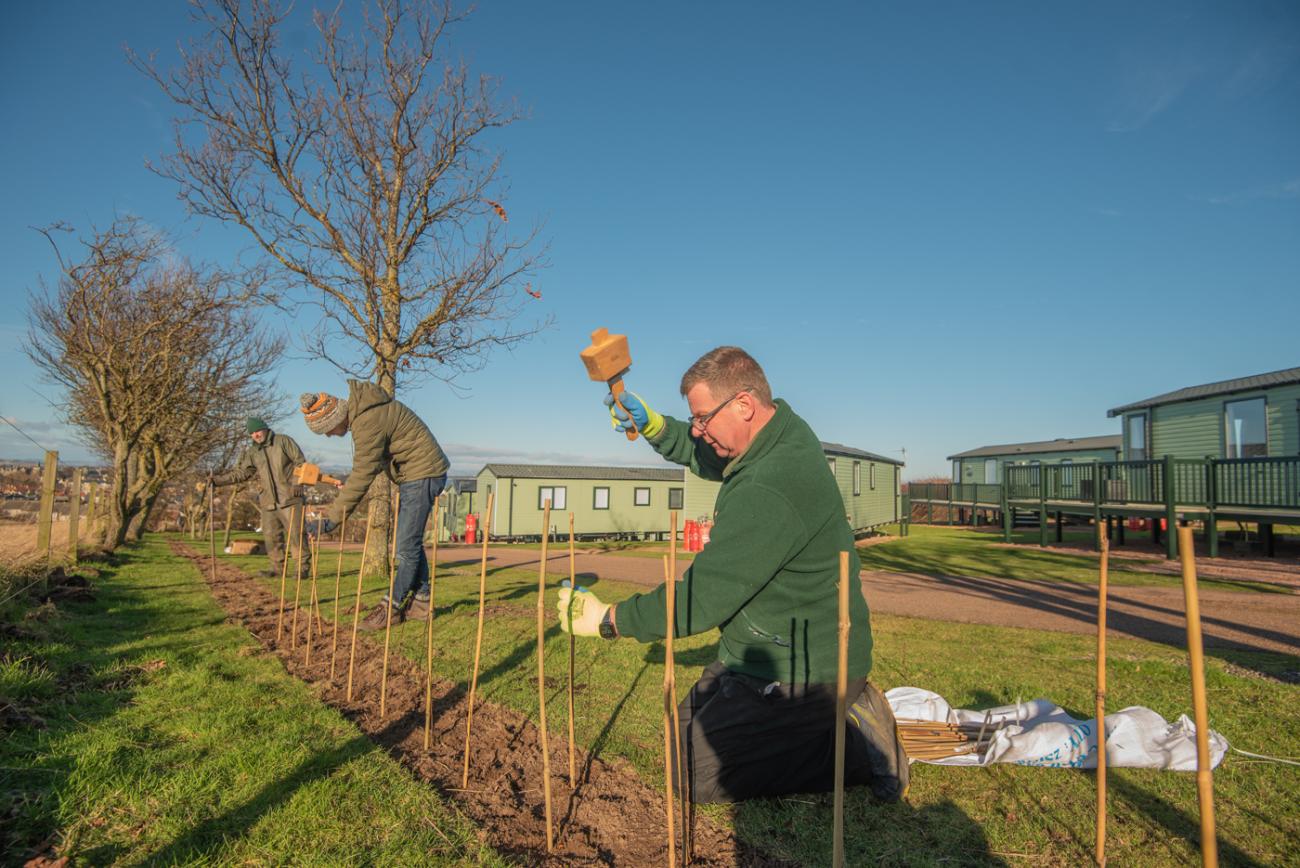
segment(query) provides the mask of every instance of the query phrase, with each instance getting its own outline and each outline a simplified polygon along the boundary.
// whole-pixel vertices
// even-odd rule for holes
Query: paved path
[[[1096,587],[1091,585],[1056,582],[863,571],[864,590],[873,612],[939,620],[1090,634],[1096,633]],[[1205,646],[1300,655],[1300,595],[1204,590],[1200,594]],[[1112,587],[1109,592],[1108,635],[1145,639],[1184,648],[1185,644],[1184,602],[1181,587]],[[662,581],[662,563],[658,558],[580,552],[574,560],[579,577],[609,578],[652,587]],[[489,547],[490,568],[536,568],[541,551],[504,546]],[[478,563],[479,549],[465,546],[440,547],[440,565],[467,568]],[[568,574],[568,551],[548,552],[548,573]],[[679,576],[690,565],[688,561],[678,563]]]

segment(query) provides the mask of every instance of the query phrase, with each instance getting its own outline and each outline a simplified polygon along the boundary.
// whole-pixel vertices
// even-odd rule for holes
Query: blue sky
[[[945,455],[991,443],[1119,433],[1107,408],[1183,386],[1300,365],[1300,7],[1293,3],[1097,4],[672,3],[484,2],[453,37],[456,50],[530,111],[530,119],[502,133],[511,228],[541,224],[551,265],[532,283],[544,296],[528,309],[556,325],[452,388],[431,380],[399,395],[428,421],[461,473],[476,473],[485,460],[654,464],[653,452],[610,432],[597,385],[588,381],[576,355],[598,325],[629,334],[634,362],[628,385],[665,413],[685,415],[675,386],[681,371],[711,346],[739,343],[760,359],[775,387],[824,439],[908,459],[907,478],[948,473]],[[90,456],[58,422],[57,400],[22,353],[27,292],[55,274],[52,252],[32,227],[63,220],[85,229],[130,212],[174,233],[180,250],[197,259],[227,264],[249,244],[238,232],[186,214],[173,185],[144,168],[169,148],[171,104],[124,60],[124,44],[172,65],[177,43],[194,34],[185,5],[177,2],[50,2],[12,6],[0,35],[0,111],[6,126],[0,157],[0,361],[0,413],[73,462]],[[328,365],[294,358],[278,372],[283,392],[344,389]],[[312,436],[296,418],[285,425],[311,456],[346,466],[347,443]],[[0,425],[0,457],[36,458],[37,447]],[[302,26],[288,40],[301,48],[313,35]]]

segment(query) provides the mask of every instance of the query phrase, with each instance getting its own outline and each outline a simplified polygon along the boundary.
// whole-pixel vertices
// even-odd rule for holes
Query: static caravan
[[[1119,434],[1078,438],[1059,438],[1052,440],[986,446],[948,456],[953,468],[953,482],[960,484],[1001,484],[1004,480],[1003,465],[1037,465],[1108,462],[1119,460],[1121,441]]]
[[[541,536],[543,503],[550,499],[552,508],[551,525],[554,531],[568,534],[568,513],[573,512],[578,537],[667,537],[671,512],[684,510],[684,470],[680,467],[618,467],[546,465],[488,464],[478,473],[476,500],[481,510],[486,504],[488,495],[494,495],[491,535],[494,539],[522,539]]]
[[[846,519],[855,532],[864,532],[898,520],[901,515],[901,477],[903,465],[901,461],[839,444],[822,442],[829,468],[835,478],[844,502]],[[711,520],[714,516],[715,503],[720,483],[702,479],[687,471],[685,483],[685,517],[694,520]]]

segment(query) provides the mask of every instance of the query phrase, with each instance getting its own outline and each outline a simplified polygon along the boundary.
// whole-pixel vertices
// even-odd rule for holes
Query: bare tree
[[[27,353],[51,382],[66,389],[66,420],[81,432],[85,441],[109,460],[113,469],[104,545],[113,549],[129,538],[138,538],[165,483],[196,465],[208,464],[242,436],[242,416],[264,405],[273,386],[271,373],[283,351],[283,341],[265,336],[247,305],[248,278],[194,267],[171,252],[167,239],[133,218],[121,218],[83,243],[85,254],[78,262],[66,262],[52,230],[44,230],[59,258],[61,274],[53,291],[44,285],[30,300]]]
[[[490,133],[522,118],[518,109],[498,103],[496,82],[447,57],[447,32],[465,17],[446,2],[379,0],[367,8],[360,33],[345,32],[339,6],[332,14],[313,13],[320,44],[312,55],[294,59],[280,41],[281,27],[293,12],[276,10],[271,0],[198,0],[196,16],[208,32],[184,53],[182,65],[167,74],[133,53],[130,60],[154,80],[182,111],[175,123],[175,152],[153,168],[180,184],[180,196],[194,213],[242,226],[292,285],[305,285],[307,292],[280,295],[281,303],[314,305],[320,314],[306,348],[348,374],[371,380],[394,396],[401,381],[424,375],[448,381],[484,365],[490,350],[524,341],[550,322],[540,316],[523,324],[523,307],[539,296],[525,280],[540,266],[535,229],[516,239],[508,236],[500,155],[489,148]],[[380,531],[387,525],[388,486],[382,476],[371,490],[377,505],[373,520]],[[381,545],[372,562],[384,568]]]

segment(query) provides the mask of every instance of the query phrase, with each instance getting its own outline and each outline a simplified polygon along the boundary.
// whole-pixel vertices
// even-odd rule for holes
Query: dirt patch
[[[232,620],[244,626],[295,676],[313,685],[320,699],[338,709],[420,778],[430,782],[481,828],[491,846],[526,865],[654,865],[666,862],[663,793],[643,782],[623,760],[609,762],[578,749],[578,788],[570,789],[566,771],[556,771],[551,778],[555,843],[554,853],[546,854],[540,737],[535,724],[524,715],[489,703],[475,702],[469,784],[461,788],[466,697],[451,681],[434,680],[432,692],[432,734],[430,751],[423,750],[424,673],[410,660],[393,654],[389,662],[386,720],[378,714],[383,639],[358,638],[353,702],[346,699],[346,657],[341,630],[339,666],[334,679],[329,679],[331,631],[313,638],[311,665],[305,664],[306,618],[299,618],[297,649],[292,651],[288,616],[280,643],[275,642],[279,599],[231,564],[218,564],[215,582],[210,578],[208,558],[176,543],[173,550],[193,561]],[[696,866],[776,866],[788,864],[763,855],[713,824],[697,819],[695,829]],[[568,747],[563,736],[553,733],[549,737],[553,771]]]

